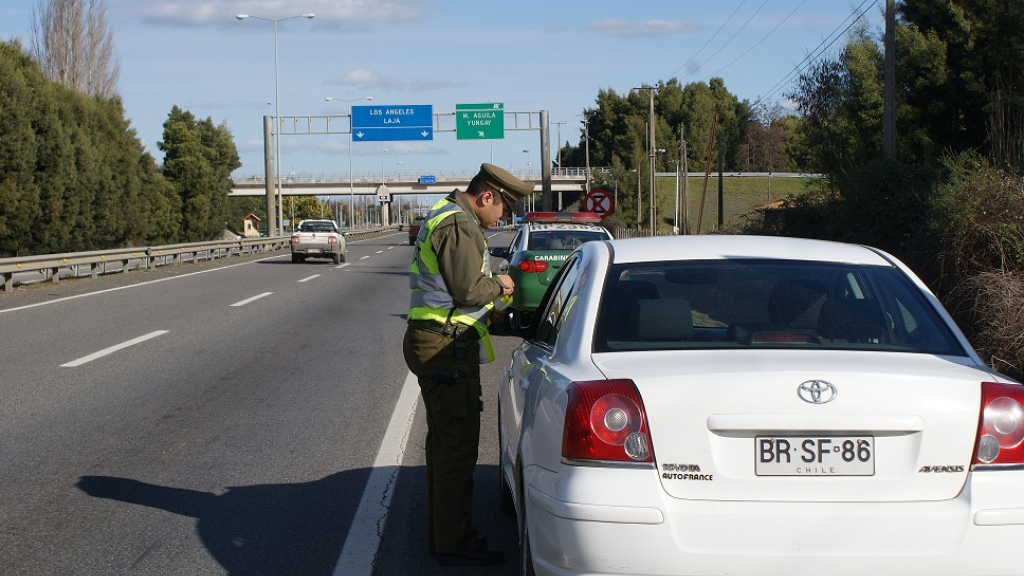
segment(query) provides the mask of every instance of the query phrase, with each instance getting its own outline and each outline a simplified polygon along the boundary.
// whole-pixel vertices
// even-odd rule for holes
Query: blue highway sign
[[[361,128],[353,127],[352,137],[354,141],[374,142],[381,141],[421,141],[433,139],[433,127],[427,127],[379,128]]]
[[[352,106],[352,129],[363,128],[390,128],[433,127],[433,120],[432,105],[402,105],[380,106]]]

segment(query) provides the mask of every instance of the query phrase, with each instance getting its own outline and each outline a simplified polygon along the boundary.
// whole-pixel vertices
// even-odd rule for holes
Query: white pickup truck
[[[299,223],[297,230],[292,234],[290,242],[291,250],[291,259],[294,264],[302,262],[307,258],[332,258],[334,263],[338,264],[346,260],[347,250],[344,235],[340,233],[335,223],[330,220],[306,220]]]

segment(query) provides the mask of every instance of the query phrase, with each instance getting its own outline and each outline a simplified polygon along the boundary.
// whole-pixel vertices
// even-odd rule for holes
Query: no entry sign
[[[598,188],[590,191],[584,198],[583,205],[584,211],[593,212],[604,218],[611,214],[614,210],[614,200],[612,194],[603,189]]]

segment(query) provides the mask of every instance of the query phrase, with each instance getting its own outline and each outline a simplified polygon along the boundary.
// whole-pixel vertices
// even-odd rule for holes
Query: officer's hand
[[[513,291],[514,287],[514,280],[508,275],[502,274],[497,276],[497,277],[504,288],[503,295],[511,295]]]

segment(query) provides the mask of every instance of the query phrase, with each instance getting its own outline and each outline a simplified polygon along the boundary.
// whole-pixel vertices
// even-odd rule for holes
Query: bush
[[[987,271],[1018,273],[1024,271],[1024,181],[1021,177],[993,167],[984,157],[974,153],[966,153],[946,160],[949,176],[944,184],[938,186],[933,201],[933,228],[939,233],[943,246],[942,254],[943,276],[959,279],[968,278]]]
[[[945,303],[983,357],[992,367],[1018,379],[1024,378],[1024,178],[996,168],[982,156],[974,153],[966,153],[945,159],[948,176],[944,184],[938,186],[932,202],[932,228],[941,245],[939,252],[939,289],[946,293]]]
[[[965,304],[963,311],[969,311],[965,320],[971,326],[965,326],[972,334],[972,341],[981,357],[993,368],[1020,380],[1024,377],[1024,278],[1019,274],[994,271],[980,273],[967,279],[956,292],[956,300]]]

